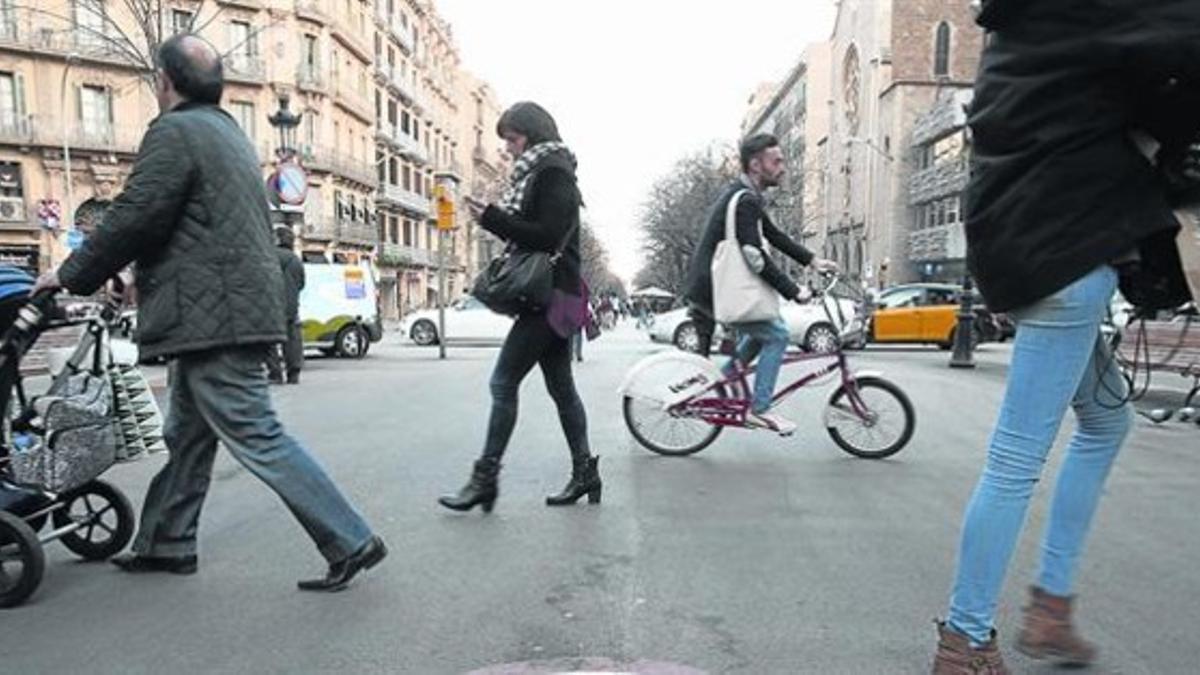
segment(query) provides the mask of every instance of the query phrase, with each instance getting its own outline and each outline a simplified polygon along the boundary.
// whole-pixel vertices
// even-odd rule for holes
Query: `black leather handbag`
[[[507,315],[515,315],[544,312],[550,304],[554,288],[554,271],[567,243],[577,228],[577,224],[572,227],[554,252],[528,250],[511,246],[501,255],[490,262],[473,283],[471,294],[494,312]]]

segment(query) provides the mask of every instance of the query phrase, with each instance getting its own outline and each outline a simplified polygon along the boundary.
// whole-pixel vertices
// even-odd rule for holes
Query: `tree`
[[[581,268],[583,277],[586,281],[593,295],[616,295],[623,299],[627,297],[627,290],[623,281],[611,270],[608,252],[602,242],[596,237],[593,225],[585,219],[581,226],[580,239]]]
[[[656,286],[677,294],[682,292],[690,260],[702,236],[713,202],[722,189],[737,173],[730,148],[719,145],[679,159],[671,172],[658,180],[651,188],[650,193],[643,205],[639,224],[642,232],[645,264],[634,279],[636,287]]]
[[[202,35],[223,13],[225,6],[215,0],[184,0],[178,3],[167,3],[162,0],[75,0],[61,3],[61,9],[49,8],[44,0],[19,0],[10,7],[13,18],[23,15],[34,20],[25,24],[38,27],[38,39],[47,47],[83,56],[121,60],[135,70],[141,82],[153,89],[156,56],[160,45],[171,36],[179,32],[188,32]],[[234,37],[238,41],[220,54],[224,62],[230,66],[230,56],[245,52],[247,45],[255,45],[258,34],[277,23],[273,20]]]

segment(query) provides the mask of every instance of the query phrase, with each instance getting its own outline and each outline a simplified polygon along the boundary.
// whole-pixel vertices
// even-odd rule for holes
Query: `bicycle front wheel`
[[[878,377],[861,377],[854,380],[849,387],[843,384],[831,395],[825,415],[825,424],[832,439],[845,452],[860,458],[881,459],[895,454],[906,446],[915,431],[915,412],[906,394],[895,384]]]

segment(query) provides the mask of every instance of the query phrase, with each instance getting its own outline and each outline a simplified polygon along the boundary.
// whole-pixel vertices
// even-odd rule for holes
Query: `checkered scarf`
[[[535,168],[546,158],[557,153],[564,153],[573,167],[577,164],[575,156],[564,143],[556,141],[548,141],[531,146],[524,151],[516,161],[513,168],[509,184],[499,202],[498,207],[512,215],[520,215],[526,194]]]

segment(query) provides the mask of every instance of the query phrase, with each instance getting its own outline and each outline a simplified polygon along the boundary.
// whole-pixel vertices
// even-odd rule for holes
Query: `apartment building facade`
[[[476,109],[471,90],[458,86],[460,63],[449,28],[427,0],[167,0],[138,14],[141,4],[121,0],[0,0],[0,259],[38,271],[59,262],[69,252],[68,221],[85,234],[127,177],[146,125],[157,113],[151,84],[150,45],[177,31],[198,32],[222,53],[227,81],[223,106],[237,119],[258,151],[265,176],[274,168],[282,138],[269,121],[285,95],[290,111],[301,116],[290,142],[310,181],[303,207],[274,209],[275,221],[293,226],[304,257],[344,261],[374,260],[380,275],[381,301],[386,316],[434,302],[437,272],[434,185],[445,184],[455,199],[467,194],[457,187],[469,177],[476,136],[461,125],[459,112]],[[447,235],[450,290],[462,290],[473,262],[469,227],[460,215],[460,229]],[[483,153],[491,164],[501,161],[495,146]]]

